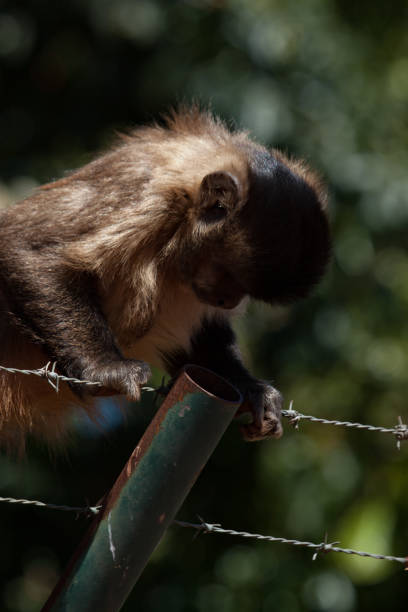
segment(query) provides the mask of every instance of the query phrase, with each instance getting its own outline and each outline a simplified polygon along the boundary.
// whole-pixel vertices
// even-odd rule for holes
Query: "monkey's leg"
[[[103,387],[111,392],[124,394],[133,399],[140,399],[140,386],[146,382],[151,374],[147,364],[141,361],[123,358],[119,350],[99,304],[99,298],[95,279],[88,275],[75,273],[54,264],[50,255],[45,262],[43,256],[29,252],[20,252],[13,257],[9,251],[7,259],[9,274],[2,279],[9,311],[22,332],[42,347],[52,361],[57,361],[58,370],[68,376],[102,383]],[[88,386],[81,390],[77,384],[72,389],[77,392],[99,393],[101,388]]]
[[[225,377],[241,391],[244,399],[240,412],[251,411],[253,418],[253,422],[242,427],[244,435],[247,440],[255,440],[270,437],[279,437],[283,434],[280,420],[282,401],[282,396],[275,388],[266,382],[253,377],[243,364],[234,333],[227,319],[215,318],[203,320],[202,326],[191,339],[191,348],[188,352],[183,350],[176,351],[165,357],[169,373],[174,376],[181,367],[188,363],[192,363],[206,367]]]

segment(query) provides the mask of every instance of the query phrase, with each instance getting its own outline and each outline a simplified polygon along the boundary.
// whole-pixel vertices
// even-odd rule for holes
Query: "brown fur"
[[[205,321],[226,322],[234,305],[250,294],[266,301],[287,301],[302,296],[323,272],[329,249],[325,207],[326,198],[320,180],[302,163],[254,144],[245,132],[232,132],[209,114],[193,109],[171,114],[164,126],[142,127],[123,137],[110,151],[66,177],[41,187],[34,195],[3,213],[0,219],[0,365],[37,369],[51,359],[57,360],[60,371],[82,378],[101,380],[112,393],[123,392],[135,399],[149,371],[142,365],[125,359],[147,361],[174,373],[169,365],[174,350],[201,360],[192,350],[192,340]],[[265,229],[248,229],[247,218],[252,218],[249,202],[258,168],[257,156],[269,156],[294,178],[290,180],[316,201],[309,231],[295,208],[282,220],[285,236],[276,229],[276,261],[265,279],[265,285],[281,275],[294,276],[299,266],[304,267],[305,288],[295,279],[286,294],[263,297],[261,279],[251,292],[252,264],[273,257],[266,253],[269,237],[255,245],[250,232],[267,232],[269,219],[257,223]],[[79,399],[66,384],[58,395],[41,379],[0,373],[0,434],[7,441],[20,432],[33,431],[51,439],[64,430],[66,417],[75,403],[92,412],[94,403],[88,394]],[[256,382],[239,363],[236,378]],[[288,187],[288,201],[296,200],[298,187]],[[286,178],[279,188],[279,197],[285,201]]]

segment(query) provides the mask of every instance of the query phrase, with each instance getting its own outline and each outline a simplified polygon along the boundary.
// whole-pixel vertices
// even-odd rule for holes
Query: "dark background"
[[[313,297],[295,308],[271,310],[254,304],[237,328],[249,363],[258,375],[273,380],[297,410],[322,416],[393,426],[399,414],[407,420],[408,362],[408,268],[407,245],[408,194],[407,161],[408,43],[406,2],[312,0],[304,4],[295,0],[164,1],[160,0],[26,0],[0,1],[0,207],[27,195],[33,187],[81,164],[109,144],[114,132],[152,119],[178,101],[198,99],[226,119],[249,129],[258,140],[301,156],[323,173],[329,183],[335,244],[331,272]],[[298,433],[286,423],[285,435],[280,441],[244,444],[235,425],[230,428],[180,512],[180,518],[196,521],[196,514],[227,527],[321,542],[328,531],[329,541],[340,540],[343,546],[402,556],[408,553],[408,444],[397,450],[392,436],[302,423]],[[407,576],[398,564],[331,554],[312,562],[309,550],[213,535],[192,539],[193,532],[173,526],[154,555],[123,610],[183,612],[360,611],[379,609],[406,610]],[[70,448],[55,455],[33,442],[24,460],[0,455],[0,494],[78,506],[96,502],[110,486],[152,414],[150,395],[141,406],[135,406],[126,424],[112,411],[105,433],[82,421],[77,423]],[[64,512],[0,505],[0,609],[6,612],[38,611],[86,528],[87,521]]]

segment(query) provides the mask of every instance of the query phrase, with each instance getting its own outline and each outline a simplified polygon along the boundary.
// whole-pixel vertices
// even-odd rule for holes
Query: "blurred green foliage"
[[[263,142],[304,157],[326,177],[331,189],[331,213],[335,241],[333,263],[328,277],[311,299],[291,310],[252,305],[238,329],[247,358],[255,373],[273,380],[299,411],[325,416],[393,426],[400,414],[407,420],[408,367],[408,258],[407,254],[408,188],[408,49],[406,1],[332,0],[197,0],[169,2],[162,0],[0,0],[0,205],[6,205],[29,192],[35,186],[87,161],[93,152],[107,145],[115,130],[146,121],[180,100],[200,99],[229,121],[246,127]],[[195,514],[228,527],[317,541],[341,539],[341,544],[383,553],[406,554],[408,547],[408,506],[407,447],[398,452],[391,437],[301,423],[300,433],[287,428],[283,440],[249,445],[242,442],[235,426],[227,433],[182,509],[181,518],[195,520]],[[380,609],[406,610],[407,579],[400,566],[331,554],[312,563],[310,551],[219,536],[193,538],[189,531],[173,527],[156,552],[123,610],[195,612],[266,612],[270,610],[346,612]],[[107,434],[82,425],[66,455],[54,457],[34,443],[23,462],[0,456],[0,494],[76,505],[95,502],[110,486],[152,413],[149,396],[124,425],[113,421]],[[1,506],[0,609],[9,612],[38,611],[87,526],[85,520],[50,511]]]

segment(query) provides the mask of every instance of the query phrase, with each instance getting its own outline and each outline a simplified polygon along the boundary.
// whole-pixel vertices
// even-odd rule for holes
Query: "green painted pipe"
[[[195,366],[187,366],[177,380],[152,421],[111,490],[103,500],[101,510],[44,607],[42,612],[115,612],[121,608],[164,533],[176,514],[236,412],[242,400],[240,393],[225,380],[208,370]]]

